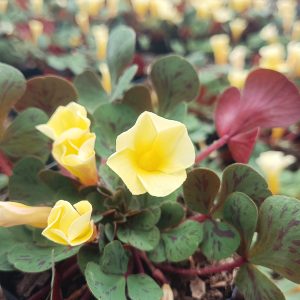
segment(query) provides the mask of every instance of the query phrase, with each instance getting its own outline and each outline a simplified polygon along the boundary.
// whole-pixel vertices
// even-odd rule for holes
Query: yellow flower
[[[76,129],[80,129],[84,131],[88,130],[90,126],[90,121],[87,117],[87,113],[86,109],[82,106],[74,102],[72,102],[65,106],[59,106],[51,117],[47,124],[38,125],[36,128],[51,139],[55,140],[60,137],[68,131]]]
[[[219,34],[211,37],[210,40],[211,48],[212,48],[215,60],[215,63],[220,65],[225,64],[227,64],[229,53],[230,48],[229,43],[230,42],[229,37],[227,34]]]
[[[34,44],[37,45],[39,37],[43,34],[44,27],[43,23],[37,20],[30,20],[28,23],[32,38]]]
[[[52,209],[48,217],[48,226],[43,230],[42,235],[43,235],[50,240],[56,243],[66,245],[76,246],[86,242],[93,238],[94,229],[94,225],[91,219],[92,208],[91,204],[87,201],[81,201],[77,203],[72,206],[69,202],[63,200],[59,200]]]
[[[109,31],[107,26],[105,25],[96,25],[98,26],[94,26],[92,30],[96,45],[97,51],[97,55],[98,59],[103,60],[106,58],[107,47],[109,35]]]
[[[57,139],[53,144],[52,153],[56,161],[73,175],[79,179],[81,183],[87,186],[92,185],[96,185],[98,180],[97,173],[95,155],[94,147],[96,138],[95,134],[87,131],[85,133],[81,130],[72,129],[74,130],[71,130],[61,138]]]
[[[229,23],[229,24],[233,40],[236,42],[239,41],[239,40],[241,36],[245,30],[248,24],[246,20],[241,18],[237,18],[233,20]]]
[[[230,5],[236,12],[240,13],[248,9],[251,5],[251,0],[231,0],[230,3]]]
[[[108,158],[107,165],[116,173],[120,176],[132,194],[136,195],[145,193],[147,192],[153,196],[162,197],[168,195],[182,185],[186,178],[186,168],[190,167],[194,162],[195,158],[195,151],[192,143],[188,135],[185,125],[179,122],[163,118],[151,112],[145,112],[140,115],[135,124],[132,128],[118,136],[116,142],[116,152]]]
[[[0,202],[0,226],[4,227],[8,227],[20,225],[30,225],[36,227],[44,228],[47,223],[47,218],[50,212],[51,208],[49,207],[33,207],[27,206],[23,204],[15,202],[9,202]]]
[[[280,175],[282,171],[290,165],[294,163],[296,159],[293,155],[284,155],[284,153],[279,151],[267,151],[260,154],[260,155],[256,160],[256,162],[266,176],[269,188],[271,190],[272,194],[276,194],[280,193]]]
[[[236,87],[240,89],[244,87],[244,84],[248,75],[248,71],[246,70],[235,69],[231,69],[228,74],[228,80],[231,86],[232,86]]]

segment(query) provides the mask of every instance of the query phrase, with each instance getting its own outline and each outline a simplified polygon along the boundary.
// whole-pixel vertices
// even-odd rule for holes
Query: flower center
[[[161,164],[161,159],[158,154],[154,152],[156,151],[151,150],[141,155],[141,156],[138,160],[138,165],[143,169],[149,171],[155,171],[159,169],[159,165]]]

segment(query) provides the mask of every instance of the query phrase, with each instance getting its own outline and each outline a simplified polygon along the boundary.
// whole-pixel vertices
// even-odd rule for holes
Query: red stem
[[[196,164],[200,163],[200,162],[206,158],[214,151],[220,148],[227,143],[229,139],[229,135],[224,135],[206,148],[197,155],[195,161]]]
[[[216,273],[219,273],[223,271],[229,271],[234,270],[232,269],[242,266],[245,262],[246,264],[246,259],[242,257],[240,257],[235,260],[231,262],[218,265],[214,265],[210,266],[200,269],[182,269],[169,265],[164,265],[166,264],[159,265],[159,268],[167,272],[178,274],[185,276],[204,276]]]
[[[206,220],[212,218],[208,215],[202,214],[198,214],[193,216],[192,216],[188,219],[202,223],[206,221]]]
[[[2,173],[8,176],[11,176],[12,174],[12,164],[2,151],[0,151],[0,173]]]

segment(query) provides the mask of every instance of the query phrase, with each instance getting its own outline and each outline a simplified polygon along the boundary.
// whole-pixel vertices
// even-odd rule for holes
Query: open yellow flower
[[[145,193],[147,192],[153,196],[162,197],[168,195],[182,185],[186,178],[186,168],[190,167],[194,162],[195,158],[195,151],[192,143],[188,135],[185,125],[179,122],[162,118],[151,112],[145,112],[140,115],[135,124],[132,128],[118,136],[116,143],[116,152],[108,158],[107,165],[116,173],[120,176],[132,194],[136,195]]]
[[[51,117],[47,124],[38,125],[36,128],[51,139],[55,140],[70,130],[76,129],[80,129],[84,131],[88,130],[90,126],[90,121],[87,117],[87,113],[86,109],[82,106],[74,102],[70,102],[67,106],[59,106]]]
[[[20,225],[30,225],[35,227],[44,228],[47,224],[47,219],[51,209],[50,207],[33,207],[25,205],[20,203],[14,202],[4,202],[0,201],[0,226],[4,227],[8,227]]]
[[[85,133],[81,130],[72,129],[66,134],[62,137],[58,139],[53,143],[52,154],[56,161],[73,175],[79,179],[81,183],[87,186],[92,185],[96,185],[98,180],[94,147],[96,138],[95,134],[87,131]]]
[[[56,243],[66,245],[76,246],[86,242],[93,238],[94,228],[94,224],[91,218],[92,208],[91,204],[87,201],[81,201],[77,203],[72,206],[69,202],[63,200],[59,200],[52,209],[49,215],[48,220],[48,226],[43,230],[42,235]]]

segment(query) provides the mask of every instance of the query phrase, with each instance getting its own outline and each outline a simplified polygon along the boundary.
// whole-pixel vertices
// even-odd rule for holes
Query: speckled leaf
[[[128,225],[131,226],[131,225],[138,229],[143,230],[148,230],[152,228],[156,225],[159,220],[161,215],[161,211],[160,208],[150,208],[148,209],[143,211],[138,214],[135,215],[128,220]]]
[[[116,190],[118,187],[123,186],[123,183],[120,177],[114,172],[105,164],[101,164],[99,168],[99,175],[101,179],[109,189],[114,190]]]
[[[77,262],[79,266],[82,273],[84,274],[87,264],[90,262],[98,263],[99,261],[100,255],[98,247],[95,247],[95,245],[85,245],[81,247],[77,255]]]
[[[129,260],[127,251],[124,249],[120,241],[115,240],[111,242],[104,247],[104,251],[102,255],[100,260],[100,264],[101,270],[107,274],[117,274],[115,275],[125,274],[127,270],[128,264],[128,260]]]
[[[161,238],[158,244],[155,248],[155,249],[147,253],[150,260],[151,260],[156,263],[160,263],[166,261],[167,259],[165,250],[165,246],[163,241]]]
[[[161,214],[158,224],[157,222],[157,226],[161,229],[169,228],[178,225],[183,218],[185,213],[183,208],[179,203],[173,202],[163,202],[160,208],[161,210]]]
[[[265,275],[254,266],[250,264],[246,264],[239,269],[235,282],[239,290],[244,296],[246,300],[285,300],[284,296],[278,287]]]
[[[48,76],[36,77],[31,79],[27,81],[27,86],[26,91],[22,97],[15,106],[17,110],[21,111],[29,107],[35,107],[47,112],[50,117],[58,106],[67,104],[72,101],[76,101],[78,97],[77,93],[72,83],[62,77],[52,76]]]
[[[15,246],[8,255],[8,259],[11,264],[17,269],[24,272],[42,272],[46,270],[51,269],[52,265],[52,251],[54,248],[54,261],[57,262],[65,259],[74,255],[79,251],[79,247],[73,247],[73,248],[61,246],[47,247],[40,247],[31,243],[23,243]]]
[[[177,227],[169,231],[162,234],[162,239],[164,243],[165,248],[166,256],[168,260],[174,262],[178,262],[186,259],[190,256],[194,254],[202,240],[203,236],[203,225],[197,222],[188,220],[181,224]]]
[[[127,281],[128,294],[131,300],[160,300],[163,295],[161,288],[159,286],[152,278],[145,274],[134,274],[136,275],[132,275],[128,276]]]
[[[96,298],[100,300],[117,300],[115,299],[122,300],[126,300],[125,291],[125,277],[121,275],[106,274],[101,270],[99,265],[95,263],[91,262],[87,265],[85,272],[85,277],[88,285],[91,291]]]
[[[79,103],[84,106],[85,106],[89,113],[93,113],[100,105],[108,102],[108,97],[101,84],[100,79],[94,72],[88,70],[79,75],[75,77],[74,84],[78,92],[79,96]]]
[[[249,166],[247,165],[237,163],[231,165],[224,170],[222,178],[222,183],[219,202],[218,206],[221,207],[224,205],[227,196],[233,192],[241,192],[247,195],[255,202],[257,206],[260,206],[264,199],[271,195],[271,192],[269,191],[267,183],[263,177],[259,173]]]
[[[26,81],[22,73],[13,67],[6,64],[0,63],[0,126],[2,126],[2,123],[5,119],[10,110],[17,102],[21,98],[25,91],[26,87]]]
[[[107,48],[107,60],[108,64],[113,85],[117,82],[118,79],[121,75],[124,70],[132,61],[135,49],[135,45],[136,35],[134,31],[130,28],[126,26],[122,25],[112,30],[110,34]]]
[[[49,139],[39,132],[35,127],[40,124],[46,123],[48,119],[47,115],[39,109],[35,108],[29,108],[22,112],[17,116],[4,133],[3,138],[0,143],[0,148],[9,156],[14,158],[18,158],[31,155],[38,157],[46,161],[49,155],[48,145]]]
[[[185,102],[192,101],[198,95],[199,89],[199,79],[197,74],[192,65],[182,57],[174,55],[170,55],[157,60],[154,64],[153,64],[150,75],[159,100],[159,114],[164,115],[173,107],[180,102],[187,101]]]
[[[115,147],[116,139],[119,134],[132,127],[137,118],[137,113],[133,109],[128,106],[124,104],[103,104],[95,111],[94,115],[95,124],[93,130],[97,136],[95,147],[97,153],[102,157],[106,158],[110,155],[115,151]]]
[[[261,206],[259,211],[258,232],[258,237],[256,243],[250,252],[250,261],[255,264],[264,266],[272,269],[292,281],[299,283],[300,281],[300,200],[283,196],[272,196],[267,198]]]
[[[203,241],[201,244],[201,248],[205,256],[210,260],[219,260],[228,257],[234,253],[239,246],[240,242],[240,236],[237,230],[231,225],[224,222],[219,222],[212,220],[206,220],[204,223],[204,234]]]
[[[149,90],[146,86],[142,85],[136,85],[132,87],[126,92],[122,101],[122,103],[126,104],[134,109],[139,114],[145,111],[151,111],[153,110],[152,106],[151,95]]]
[[[193,170],[188,173],[187,178],[183,185],[184,199],[188,207],[192,210],[201,213],[205,214],[209,214],[211,209],[213,205],[214,200],[219,190],[220,186],[220,180],[217,174],[209,169],[203,168],[198,168]]]
[[[241,238],[241,247],[240,249],[242,254],[246,254],[251,244],[254,233],[256,229],[258,217],[258,211],[257,207],[253,201],[245,194],[238,192],[234,192],[228,196],[225,205],[223,214],[226,221],[231,224],[239,231]]]
[[[156,247],[159,242],[160,237],[160,233],[157,227],[154,227],[149,230],[141,230],[137,228],[133,228],[125,225],[119,227],[117,233],[118,237],[122,242],[127,243],[141,250],[147,251],[151,251],[152,250]]]

